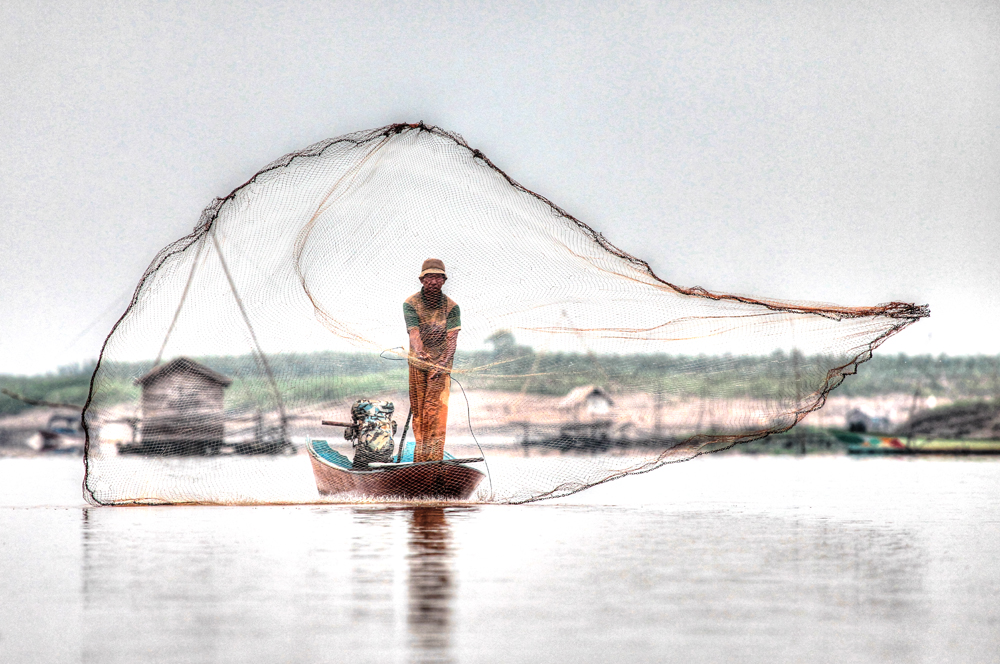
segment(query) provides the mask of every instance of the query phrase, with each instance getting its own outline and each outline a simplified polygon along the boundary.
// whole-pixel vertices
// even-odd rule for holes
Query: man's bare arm
[[[443,373],[450,373],[457,347],[457,339],[459,330],[452,330],[447,333],[445,351],[441,359],[439,367],[435,367],[431,373],[431,377],[436,377]]]
[[[421,360],[426,360],[422,342],[419,332],[419,328],[414,327],[408,331],[410,350],[410,357],[411,361],[415,358]]]

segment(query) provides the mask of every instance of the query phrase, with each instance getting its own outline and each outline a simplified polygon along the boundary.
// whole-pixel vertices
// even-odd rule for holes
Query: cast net
[[[597,484],[787,430],[814,409],[888,337],[927,314],[926,307],[900,303],[854,308],[771,301],[680,287],[659,279],[646,263],[614,247],[602,235],[510,178],[455,134],[420,124],[396,125],[331,139],[278,160],[205,210],[194,232],[163,249],[146,271],[127,310],[106,339],[83,418],[87,432],[85,495],[93,503],[264,503],[371,500],[459,494],[449,482],[465,482],[469,500],[517,503],[569,494]],[[443,291],[460,306],[461,320],[447,412],[446,456],[468,462],[412,463],[413,427],[400,445],[409,406],[407,332],[401,304],[421,288],[417,276],[425,258],[443,259],[449,277]],[[322,420],[347,421],[357,400],[394,403],[397,428],[388,468],[351,469],[352,441]],[[443,467],[473,469],[466,481],[435,473]]]

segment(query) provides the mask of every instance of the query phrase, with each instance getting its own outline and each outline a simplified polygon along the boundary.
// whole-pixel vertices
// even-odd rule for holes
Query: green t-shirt
[[[422,290],[406,300],[403,305],[404,319],[408,331],[418,327],[423,347],[432,361],[436,361],[444,352],[446,345],[447,333],[461,329],[460,308],[455,302],[443,294],[437,306],[431,306],[425,301]]]

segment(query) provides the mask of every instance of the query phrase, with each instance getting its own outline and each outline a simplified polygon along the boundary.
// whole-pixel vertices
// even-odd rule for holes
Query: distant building
[[[609,415],[614,402],[606,390],[599,386],[593,385],[586,385],[572,389],[557,405],[560,410],[571,412],[575,420],[603,418]]]
[[[142,414],[139,445],[142,452],[161,454],[200,454],[217,452],[221,446],[224,434],[223,398],[225,388],[231,384],[231,379],[189,358],[179,357],[154,368],[135,381],[142,389],[141,402]]]
[[[888,432],[891,424],[888,418],[871,416],[860,409],[856,408],[849,411],[846,416],[846,421],[847,429],[852,432]]]

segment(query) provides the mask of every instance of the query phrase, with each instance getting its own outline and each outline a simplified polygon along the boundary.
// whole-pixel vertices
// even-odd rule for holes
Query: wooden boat
[[[351,470],[351,460],[328,446],[324,440],[308,441],[307,447],[318,489],[321,495],[329,495],[352,492],[361,496],[386,498],[463,500],[469,498],[484,477],[483,473],[464,464],[484,461],[482,457],[465,459],[448,459],[430,462],[374,463],[370,465],[371,470]]]
[[[850,432],[834,432],[835,436],[846,444],[847,453],[854,455],[932,454],[945,455],[1000,455],[1000,440],[962,440],[928,439],[923,438],[908,440],[896,437],[880,436]]]
[[[79,415],[68,415],[56,414],[51,416],[45,429],[38,430],[37,435],[29,439],[28,445],[37,451],[46,452],[77,453],[82,452],[84,445],[84,436],[81,427]]]

